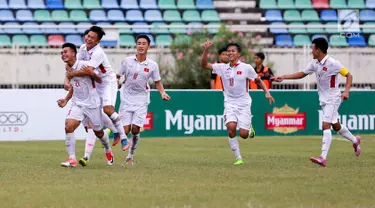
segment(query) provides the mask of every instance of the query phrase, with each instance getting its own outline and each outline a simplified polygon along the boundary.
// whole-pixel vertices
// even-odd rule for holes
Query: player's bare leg
[[[255,132],[251,126],[250,130],[240,128],[239,134],[240,132],[240,137],[244,139],[251,138],[253,138],[255,136]]]
[[[341,125],[339,121],[337,123],[332,125],[333,129],[339,134],[345,138],[352,142],[352,147],[353,145],[354,152],[356,156],[359,156],[361,151],[360,145],[360,141],[361,141],[359,136],[355,136],[348,130],[346,126]]]
[[[117,130],[120,135],[121,142],[127,142],[127,138],[123,129],[122,121],[121,121],[120,117],[117,112],[115,112],[114,106],[104,106],[103,109],[106,115],[107,114],[109,116]],[[119,138],[115,136],[115,139],[113,145],[114,146],[119,142]],[[125,145],[125,150],[129,148],[129,145]],[[123,149],[124,151],[124,146]]]
[[[236,158],[236,162],[233,164],[237,165],[240,165],[244,163],[241,156],[240,151],[239,144],[236,135],[236,131],[237,123],[235,122],[228,122],[226,126],[227,128],[229,140],[229,143],[233,153]]]
[[[323,128],[322,146],[321,151],[322,149],[321,155],[318,157],[310,157],[310,160],[315,163],[320,165],[321,166],[325,167],[327,163],[326,158],[327,160],[328,151],[329,151],[332,139],[331,125],[333,124],[327,122],[323,122],[322,126]]]
[[[65,127],[66,139],[65,138],[66,147],[69,157],[66,161],[61,163],[61,166],[66,167],[76,167],[78,163],[77,163],[76,159],[75,148],[76,143],[76,139],[74,135],[74,132],[80,124],[81,122],[78,120],[70,119],[66,119],[65,123]]]
[[[126,159],[126,164],[133,164],[134,158],[135,153],[137,148],[139,144],[140,134],[140,127],[136,125],[132,125],[131,128],[132,137],[130,141],[130,145],[131,143],[128,155]]]

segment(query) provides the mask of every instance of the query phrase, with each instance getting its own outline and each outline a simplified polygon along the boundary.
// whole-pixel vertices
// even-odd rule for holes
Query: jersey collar
[[[329,57],[329,56],[327,53],[326,55],[320,62],[320,64],[324,65],[326,61]]]
[[[148,58],[146,55],[146,60],[142,62],[139,62],[135,54],[134,56],[134,60],[141,64],[148,65]]]
[[[75,70],[76,70],[78,66],[79,60],[77,59],[73,66],[71,68]]]

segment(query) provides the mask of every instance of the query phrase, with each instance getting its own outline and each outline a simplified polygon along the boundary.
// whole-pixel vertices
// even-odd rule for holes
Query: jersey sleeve
[[[259,75],[255,72],[255,70],[251,65],[247,65],[248,67],[247,78],[251,80],[255,80]]]
[[[101,51],[97,50],[95,51],[94,51],[89,62],[89,66],[90,66],[95,68],[100,67],[98,66],[104,62],[104,53]]]
[[[155,64],[154,69],[155,70],[152,70],[151,78],[155,83],[155,81],[159,81],[161,80],[159,68],[157,64]]]
[[[225,66],[225,64],[212,64],[212,69],[213,67],[212,72],[214,74],[216,74],[222,77],[223,75],[223,66]]]
[[[346,74],[349,74],[348,68],[347,70],[339,61],[336,61],[336,68],[339,74],[345,77],[348,75]]]
[[[316,60],[312,60],[303,71],[303,73],[307,75],[311,74],[315,72],[314,61]]]

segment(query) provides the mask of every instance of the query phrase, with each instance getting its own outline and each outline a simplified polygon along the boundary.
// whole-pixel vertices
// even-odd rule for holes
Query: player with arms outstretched
[[[313,59],[308,65],[304,71],[292,74],[274,77],[272,79],[278,82],[281,82],[286,79],[301,79],[308,75],[315,73],[317,82],[317,86],[320,104],[323,112],[323,126],[322,152],[319,157],[310,157],[311,161],[324,167],[328,164],[326,160],[332,139],[331,127],[341,135],[352,142],[355,155],[359,156],[361,151],[360,146],[360,136],[354,137],[348,128],[340,124],[338,110],[342,101],[348,99],[353,77],[346,68],[342,66],[340,62],[334,59],[327,54],[328,46],[327,40],[323,38],[317,38],[312,41],[312,49]],[[346,85],[344,93],[341,94],[339,87],[338,78],[339,74],[346,77]]]
[[[229,64],[220,63],[216,64],[211,64],[207,62],[208,51],[212,43],[207,40],[204,44],[204,51],[201,63],[202,68],[212,70],[212,73],[219,75],[221,78],[223,83],[224,105],[224,121],[227,128],[229,139],[229,143],[236,160],[235,165],[240,165],[245,164],[241,156],[239,145],[236,135],[236,128],[239,127],[240,136],[245,139],[251,136],[251,104],[252,100],[248,92],[249,86],[249,80],[252,80],[259,84],[264,91],[268,100],[271,105],[274,101],[274,99],[264,84],[251,65],[239,61],[241,54],[241,47],[235,43],[229,43],[227,46],[227,52],[229,59]]]

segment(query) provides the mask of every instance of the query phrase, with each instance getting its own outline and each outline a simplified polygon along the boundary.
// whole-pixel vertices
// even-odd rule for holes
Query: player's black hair
[[[221,48],[218,52],[219,55],[223,54],[222,53],[227,51],[227,48],[225,47],[223,48]]]
[[[328,41],[324,38],[317,38],[313,40],[312,43],[313,44],[315,44],[315,47],[319,49],[324,53],[327,53],[328,47]]]
[[[86,36],[89,32],[90,30],[88,28],[86,31],[85,29],[84,36]]]
[[[147,35],[141,34],[139,35],[136,36],[136,41],[137,43],[139,39],[143,38],[147,40],[149,46],[151,41],[150,39]]]
[[[229,43],[228,45],[227,43],[226,49],[227,49],[231,46],[235,46],[236,47],[238,52],[241,53],[241,46],[239,44],[235,43]]]
[[[62,49],[68,47],[74,51],[76,55],[77,53],[77,49],[76,45],[72,44],[74,43],[67,43],[69,42],[65,43],[62,45]]]
[[[102,27],[97,26],[93,26],[89,28],[87,33],[91,31],[96,33],[98,36],[99,42],[105,34],[105,33]]]
[[[266,59],[265,58],[265,54],[261,52],[259,52],[254,55],[258,57],[262,60]]]

